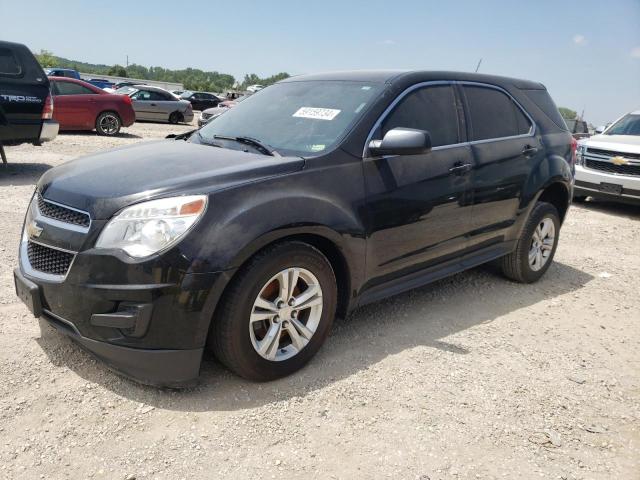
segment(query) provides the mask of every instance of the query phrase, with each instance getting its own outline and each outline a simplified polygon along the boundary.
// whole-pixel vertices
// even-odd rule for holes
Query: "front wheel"
[[[275,245],[258,254],[243,267],[225,294],[220,308],[216,313],[209,343],[218,359],[233,372],[248,379],[259,381],[273,380],[287,375],[303,367],[318,351],[329,333],[336,312],[337,292],[336,280],[331,265],[322,253],[306,243],[292,241]]]
[[[558,244],[560,228],[560,221],[557,209],[552,204],[544,202],[538,202],[533,209],[518,241],[514,251],[502,258],[502,270],[505,276],[520,283],[533,283],[542,277],[551,264]]]
[[[112,112],[103,112],[96,118],[96,130],[99,135],[108,136],[112,136],[118,134],[121,128],[121,121],[119,117],[116,113]]]

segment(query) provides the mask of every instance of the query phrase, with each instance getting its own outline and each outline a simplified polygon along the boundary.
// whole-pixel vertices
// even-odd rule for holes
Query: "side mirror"
[[[596,128],[595,131],[596,134],[602,134],[606,128],[605,126],[600,126]]]
[[[393,155],[413,155],[426,154],[431,150],[432,146],[431,138],[429,132],[422,130],[403,128],[394,128],[386,133],[382,140],[371,140],[368,146],[369,151],[372,156]]]

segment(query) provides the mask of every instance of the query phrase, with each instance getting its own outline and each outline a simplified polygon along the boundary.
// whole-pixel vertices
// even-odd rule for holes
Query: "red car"
[[[54,110],[53,117],[60,123],[60,130],[96,130],[99,135],[116,135],[122,126],[127,127],[132,125],[136,119],[131,98],[126,95],[111,94],[86,82],[70,78],[53,76],[49,78],[52,94],[54,98]]]

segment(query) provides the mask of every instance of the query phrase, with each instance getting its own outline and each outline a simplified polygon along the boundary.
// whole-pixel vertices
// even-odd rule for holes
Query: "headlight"
[[[133,257],[140,258],[146,257],[164,249],[178,242],[195,224],[206,210],[207,199],[205,195],[166,198],[149,201],[133,205],[124,209],[107,224],[97,240],[96,248],[119,248]]]
[[[577,164],[582,165],[584,164],[584,155],[586,152],[587,147],[584,145],[578,144],[576,154],[576,160]]]

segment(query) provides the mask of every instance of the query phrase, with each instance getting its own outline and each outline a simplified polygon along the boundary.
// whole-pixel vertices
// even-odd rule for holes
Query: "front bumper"
[[[55,139],[58,134],[59,130],[59,123],[54,120],[44,120],[43,123],[38,141],[38,143],[46,142]]]
[[[604,198],[614,200],[629,201],[633,203],[640,201],[640,176],[624,175],[613,174],[597,170],[586,168],[581,165],[576,165],[575,170],[575,178],[574,195],[579,196],[590,196]],[[608,185],[615,185],[620,187],[620,192],[613,194],[610,190],[603,188],[603,184]]]
[[[113,370],[140,383],[162,387],[184,387],[193,385],[197,381],[208,328],[202,323],[191,318],[178,308],[167,311],[166,303],[159,299],[142,305],[148,305],[153,312],[148,319],[148,323],[141,332],[135,325],[119,325],[107,322],[117,317],[117,312],[128,311],[122,308],[123,302],[95,301],[96,292],[86,287],[84,294],[75,293],[78,287],[58,285],[67,294],[60,298],[51,296],[51,284],[25,275],[18,267],[14,271],[14,279],[18,296],[36,316],[69,337],[94,355]],[[80,322],[77,316],[75,322],[53,312],[56,306],[52,301],[63,301],[67,312],[75,309],[86,313],[87,299],[92,304],[88,310],[104,311],[105,303],[113,303],[116,313],[85,315]],[[164,344],[171,345],[174,337],[190,337],[193,341],[193,348],[158,348],[157,339],[158,330],[149,338],[150,329],[155,325],[164,326]],[[196,316],[202,319],[209,315],[209,309],[203,304]],[[114,287],[110,294],[106,292],[106,297],[122,297],[123,292]],[[162,319],[173,318],[172,327],[168,328]],[[214,289],[211,293],[217,303],[219,296]],[[122,290],[136,285],[121,285]]]
[[[84,215],[82,211],[68,209],[36,195],[27,212],[19,256],[20,266],[14,273],[17,294],[33,313],[62,330],[117,370],[143,383],[168,386],[187,384],[197,378],[200,357],[206,342],[212,317],[219,299],[234,270],[206,272],[201,270],[204,260],[198,258],[197,250],[190,250],[183,243],[163,254],[142,262],[135,261],[118,251],[103,251],[92,247],[106,220],[90,220],[84,225],[70,224],[54,218],[52,207],[64,208],[66,214]]]

